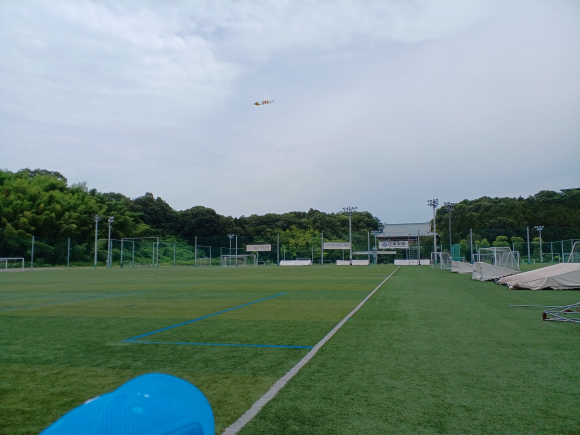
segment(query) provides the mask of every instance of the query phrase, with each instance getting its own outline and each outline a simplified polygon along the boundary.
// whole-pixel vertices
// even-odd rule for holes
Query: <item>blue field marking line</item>
[[[194,319],[174,325],[150,332],[137,336],[123,340],[125,342],[131,341],[147,336],[160,332],[181,326],[217,315],[246,306],[253,304],[276,297],[288,293],[284,292],[272,296],[244,304],[224,310]]]
[[[180,345],[203,346],[219,346],[242,347],[282,348],[313,349],[313,346],[281,345],[276,345],[254,344],[240,344],[218,343],[200,343],[178,342],[165,342],[143,341],[131,341],[132,343],[145,344],[165,344]]]
[[[218,346],[241,347],[281,348],[313,349],[311,346],[276,345],[262,344],[242,344],[220,343],[200,343],[178,342],[167,342],[145,341],[135,341],[141,338],[160,332],[164,331],[195,322],[230,311],[283,295],[288,292],[284,292],[278,294],[257,300],[224,310],[184,322],[157,330],[144,334],[123,340],[123,342],[142,344],[167,344],[180,345],[203,346]]]
[[[29,308],[42,307],[56,305],[61,305],[65,304],[85,301],[89,300],[102,299],[107,299],[132,295],[150,292],[158,290],[159,289],[149,289],[151,290],[132,291],[134,292],[117,293],[105,295],[85,297],[78,298],[58,301],[48,302],[42,303],[21,305],[17,306],[7,307],[0,308],[0,312],[17,310]]]

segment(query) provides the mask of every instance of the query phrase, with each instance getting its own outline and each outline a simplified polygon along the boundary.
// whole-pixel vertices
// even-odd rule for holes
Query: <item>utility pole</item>
[[[232,251],[231,253],[232,247],[232,238],[236,235],[232,234],[228,234],[227,236],[229,237],[229,251],[230,259],[229,257],[230,263],[231,266],[231,259]],[[237,263],[237,258],[236,260],[236,265]]]
[[[541,234],[544,227],[545,226],[535,226],[534,228],[539,232],[540,242],[540,262],[543,263],[542,246],[542,234]]]
[[[428,206],[433,208],[433,223],[434,243],[434,252],[437,253],[436,232],[436,211],[435,211],[439,203],[438,204],[438,199],[431,199],[433,200],[428,200]]]
[[[94,259],[94,268],[98,267],[97,266],[97,254],[98,248],[97,250],[98,240],[98,233],[97,235],[98,229],[98,223],[101,219],[101,216],[97,215],[94,215],[93,218],[95,222],[95,240]]]
[[[374,249],[374,264],[377,265],[378,254],[377,253],[377,235],[381,234],[383,232],[376,230],[372,231],[371,230],[371,234],[375,236],[374,237],[375,241],[373,251]]]
[[[452,254],[452,241],[451,222],[451,212],[454,208],[454,203],[449,202],[445,202],[444,205],[446,208],[448,212],[449,222],[449,242],[450,244],[449,253]]]
[[[527,227],[527,239],[528,257],[528,264],[532,263],[531,262],[530,249],[530,242],[529,227]]]
[[[114,217],[112,215],[108,220],[108,226],[109,224],[108,233],[108,253],[107,268],[111,268],[112,251],[111,248],[111,225],[114,221]]]
[[[346,206],[348,207],[343,207],[342,212],[348,214],[349,218],[349,235],[350,255],[350,263],[352,266],[352,240],[351,219],[351,215],[356,212],[356,211],[358,207]]]

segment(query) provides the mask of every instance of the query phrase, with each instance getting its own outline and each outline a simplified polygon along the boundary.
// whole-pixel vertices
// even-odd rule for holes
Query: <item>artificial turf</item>
[[[123,340],[284,292],[276,297],[139,339],[167,343],[259,344],[313,346],[390,273],[393,266],[281,268],[273,266],[264,268],[182,268],[49,271],[0,274],[0,434],[36,434],[58,417],[89,398],[110,391],[141,373],[161,372],[179,376],[198,386],[209,399],[215,413],[217,434],[234,421],[310,350],[298,348],[282,348],[128,343]],[[542,322],[540,309],[509,309],[510,304],[557,305],[578,302],[580,291],[516,291],[427,267],[401,267],[259,414],[241,433],[247,434],[298,433],[325,434],[376,433],[579,433],[580,407],[576,391],[580,375],[580,325]]]

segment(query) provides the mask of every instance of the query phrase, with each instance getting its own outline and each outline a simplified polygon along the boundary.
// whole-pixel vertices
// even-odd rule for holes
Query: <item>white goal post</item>
[[[580,263],[580,242],[575,242],[573,246],[567,262],[570,263]]]
[[[431,268],[436,269],[452,270],[452,258],[448,252],[432,252],[430,261],[431,265]]]
[[[0,270],[17,269],[25,270],[24,269],[24,258],[22,257],[3,257],[5,258],[0,258]],[[20,265],[17,264],[20,263]]]
[[[221,267],[238,267],[253,266],[257,266],[257,260],[255,254],[242,254],[238,255],[221,255]]]

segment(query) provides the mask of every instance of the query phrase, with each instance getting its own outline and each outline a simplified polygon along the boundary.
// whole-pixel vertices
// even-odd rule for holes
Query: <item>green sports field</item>
[[[235,421],[396,268],[392,266],[272,268],[193,268],[61,270],[0,274],[0,434],[36,434],[69,410],[92,397],[109,392],[137,375],[153,372],[168,373],[190,381],[203,391],[213,407],[218,434]],[[515,291],[489,283],[472,281],[469,275],[459,275],[423,267],[401,267],[259,414],[242,430],[243,434],[528,433],[574,434],[580,432],[580,402],[577,388],[580,380],[580,325],[541,321],[541,309],[509,309],[510,304],[561,305],[580,301],[579,291]],[[222,311],[226,311],[175,328],[165,328]]]

